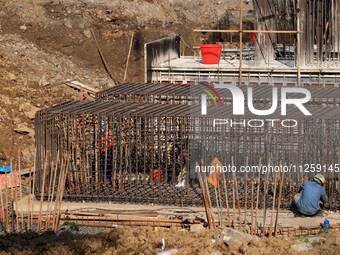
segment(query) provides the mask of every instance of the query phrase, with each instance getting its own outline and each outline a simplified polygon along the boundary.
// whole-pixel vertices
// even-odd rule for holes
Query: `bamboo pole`
[[[202,186],[204,191],[205,197],[205,202],[207,207],[207,211],[209,216],[209,223],[208,221],[209,228],[214,229],[215,227],[215,222],[212,210],[212,208],[209,195],[207,188],[207,186],[205,184],[204,177],[203,179],[201,175]]]
[[[0,188],[0,198],[1,206],[1,210],[2,224],[6,223],[5,222],[5,213],[4,206],[3,197],[2,190],[4,189]]]
[[[49,215],[50,209],[50,204],[51,196],[53,192],[52,190],[52,186],[54,171],[54,161],[52,161],[51,164],[51,170],[49,174],[49,182],[48,187],[47,204],[47,211]],[[50,222],[49,216],[48,214],[45,224],[45,230],[48,230]]]
[[[220,184],[218,182],[218,190],[217,190],[218,192],[219,206],[221,217],[221,224],[225,223],[224,222],[224,218],[225,219],[222,215],[223,215],[223,212],[222,207],[223,209],[222,203],[221,188]]]
[[[61,192],[59,198],[58,204],[58,208],[56,220],[56,224],[53,226],[55,227],[54,232],[56,233],[59,223],[59,220],[61,212],[61,207],[64,191],[65,187],[66,175],[67,177],[66,172],[69,166],[67,162],[64,170],[62,185],[61,188]]]
[[[58,150],[57,157],[55,166],[54,175],[50,178],[53,179],[52,184],[50,187],[51,194],[49,198],[48,205],[48,214],[46,224],[47,224],[46,229],[49,229],[50,225],[50,221],[52,209],[53,199],[54,199],[55,187],[57,176],[57,172],[59,164],[59,152]]]
[[[18,205],[18,201],[17,197],[18,193],[17,187],[15,187],[14,194],[14,199],[15,209],[13,206],[13,210],[15,214],[15,232],[18,232],[19,228],[19,222]],[[17,167],[15,167],[15,173],[17,174],[18,178],[18,183],[20,177],[17,170]]]
[[[216,187],[213,185],[214,186],[214,190],[216,202],[216,204],[218,215],[219,225],[221,225],[222,219],[221,221],[222,217],[221,219],[220,207],[219,200]]]
[[[60,189],[63,175],[63,170],[65,162],[65,160],[62,156],[61,159],[61,165],[59,174],[58,179],[58,183],[57,188],[54,208],[52,222],[52,227],[53,231],[57,228],[55,228],[57,213],[57,207],[60,193]]]
[[[239,3],[240,8],[239,21],[239,29],[240,27],[239,36],[240,53],[239,56],[239,86],[243,85],[242,84],[242,70],[243,52],[243,30],[242,32],[243,28],[243,0],[240,0]]]
[[[32,198],[34,198],[35,187],[36,177],[36,171],[33,172],[32,183],[32,188],[30,200]],[[31,218],[30,220],[31,224],[31,228],[33,228],[34,220],[33,222],[34,215],[33,217],[34,207],[34,203],[32,200],[31,207]],[[36,169],[36,164],[34,161],[34,164],[33,168]]]
[[[300,64],[301,52],[301,34],[299,33],[297,33],[297,35],[296,56],[297,74],[297,85],[300,86],[301,74]],[[300,0],[296,0],[297,10],[297,31],[301,30],[300,29]]]
[[[6,209],[5,213],[6,217],[5,216],[6,222],[6,231],[8,234],[9,230],[9,223],[8,206],[8,202],[9,204],[8,197],[8,186],[7,177],[6,168],[5,171],[5,190],[4,188],[5,192],[5,205]]]
[[[228,221],[229,226],[230,224],[230,219],[231,221],[230,212],[229,204],[228,201],[229,203],[228,199],[228,195],[227,184],[226,184],[227,182],[224,171],[223,174],[223,182],[225,194],[226,202],[227,213]]]
[[[23,199],[22,192],[22,184],[20,172],[21,170],[21,151],[19,148],[18,157],[18,170],[19,176],[18,174],[19,188],[19,192],[20,204],[21,220],[21,228],[24,228],[24,217],[23,208],[22,203],[23,205],[22,197]]]
[[[49,154],[47,153],[44,164],[42,179],[42,181],[40,193],[39,213],[38,220],[38,231],[40,231],[42,226],[41,221],[42,223],[42,208],[44,196],[45,190],[45,183],[47,168],[47,163],[49,158]]]
[[[265,175],[264,184],[264,189],[263,204],[264,208],[263,219],[263,233],[264,235],[266,220],[266,206],[268,186],[268,171]]]
[[[257,185],[257,193],[256,200],[255,217],[255,225],[254,234],[256,234],[257,230],[257,220],[258,212],[259,202],[259,198],[261,182],[261,178],[260,177],[261,174],[260,170],[258,174]],[[259,169],[263,168],[262,167],[262,159],[260,156],[259,163]]]
[[[120,83],[113,77],[112,73],[108,65],[100,48],[98,44],[97,39],[93,30],[91,28],[91,32],[93,36],[95,44],[97,48],[99,54],[104,66],[106,71],[110,77],[116,85]]]
[[[200,171],[198,171],[198,177],[202,192],[203,199],[206,215],[209,228],[213,229],[212,228],[211,214],[210,211],[208,207],[208,203],[207,196],[204,185],[203,186],[203,181],[202,176]],[[198,165],[198,163],[195,164]]]
[[[239,225],[240,230],[241,228],[241,210],[240,201],[238,189],[238,185],[237,178],[236,179],[235,185],[236,195],[237,205],[238,213]]]
[[[11,231],[15,230],[15,220],[14,203],[13,205],[14,197],[14,181],[15,177],[14,175],[16,171],[15,166],[13,164],[12,153],[11,151],[10,162],[10,166],[11,170],[10,181],[11,199],[10,201],[11,207],[11,215],[10,219],[11,221],[10,223],[11,227]]]
[[[127,75],[129,61],[132,48],[134,36],[134,32],[132,32],[130,43],[129,49],[126,61],[125,70],[124,74],[123,83],[125,82]]]
[[[254,178],[255,176],[253,171],[251,182],[251,234],[253,234],[254,228],[254,182],[255,182]]]
[[[203,186],[205,187],[206,191],[207,198],[208,204],[208,206],[210,210],[211,218],[210,216],[212,223],[212,229],[215,229],[216,225],[215,227],[215,221],[212,210],[212,205],[211,200],[210,193],[208,185],[207,179],[205,175],[203,175]]]
[[[233,215],[233,224],[235,227],[236,221],[236,202],[235,187],[235,174],[233,171],[232,176],[233,174],[232,187],[233,203],[233,211],[232,209]],[[234,166],[233,157],[232,158],[232,166]]]
[[[278,203],[276,215],[275,224],[274,232],[274,236],[276,236],[278,228],[279,215],[280,211],[282,196],[282,191],[284,178],[284,174],[282,173],[280,181],[279,192]]]
[[[27,227],[29,231],[31,228],[31,223],[30,218],[31,220],[31,196],[33,192],[32,189],[32,164],[30,164],[29,171],[29,187],[28,204],[28,210]]]
[[[244,215],[244,227],[243,231],[246,232],[247,214],[247,206],[248,198],[247,191],[248,193],[247,185],[248,187],[247,183],[248,185],[247,171],[245,174],[245,181],[244,198],[245,202]],[[246,166],[248,166],[248,157],[246,157]]]
[[[273,201],[271,213],[270,226],[269,237],[272,237],[273,229],[274,225],[273,227],[274,214],[276,198],[277,180],[278,182],[277,177],[275,173],[274,186],[274,188]]]
[[[63,168],[61,168],[60,182],[59,182],[56,200],[55,208],[54,212],[55,212],[53,219],[53,230],[55,234],[57,231],[58,226],[59,222],[59,218],[61,213],[61,206],[64,192],[67,173],[66,175],[69,165],[69,158],[67,154],[64,158],[64,159],[66,162]]]

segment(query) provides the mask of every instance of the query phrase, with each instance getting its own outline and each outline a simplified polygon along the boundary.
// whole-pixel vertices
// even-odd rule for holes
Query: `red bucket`
[[[221,56],[222,48],[222,44],[204,44],[200,45],[202,60],[203,64],[218,64]]]

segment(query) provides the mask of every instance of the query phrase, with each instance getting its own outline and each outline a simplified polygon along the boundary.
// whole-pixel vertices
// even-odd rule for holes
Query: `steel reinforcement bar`
[[[340,161],[339,114],[338,107],[330,106],[310,106],[313,116],[309,118],[301,118],[295,128],[288,128],[278,124],[272,126],[267,123],[260,127],[251,127],[240,125],[212,128],[214,117],[200,116],[200,105],[137,104],[131,103],[102,101],[90,103],[80,102],[70,102],[38,112],[36,120],[36,145],[37,149],[36,168],[37,174],[36,195],[45,199],[56,194],[60,176],[60,169],[66,168],[64,199],[82,201],[109,201],[127,203],[151,203],[187,206],[192,205],[203,206],[202,191],[197,173],[196,163],[202,167],[202,173],[208,180],[213,177],[203,167],[212,165],[213,160],[217,158],[223,166],[235,166],[236,172],[228,171],[217,177],[218,185],[207,184],[211,196],[212,206],[235,208],[272,208],[273,205],[288,208],[302,181],[306,178],[310,178],[318,171],[323,173],[327,179],[326,191],[330,198],[328,208],[335,210],[340,209],[339,192],[340,181],[338,165]],[[240,172],[241,166],[261,167],[266,166],[287,167],[290,169],[284,175],[268,171]],[[229,107],[216,108],[216,112],[231,116]],[[292,118],[298,118],[298,109],[292,108],[286,114]],[[235,120],[242,123],[244,119],[253,119],[252,115],[248,113],[244,116]],[[270,119],[276,119],[280,116],[272,115]],[[209,111],[214,113],[214,107],[210,106]]]
[[[199,83],[194,85],[190,84],[170,84],[136,83],[125,83],[99,92],[96,96],[96,101],[111,101],[120,102],[143,103],[168,104],[183,104],[185,105],[200,104],[201,100],[200,95],[207,87],[207,83]],[[340,89],[331,84],[329,85],[331,86],[323,88],[310,86],[302,86],[311,92],[312,97],[308,104],[321,106],[324,105],[340,106]],[[284,86],[279,83],[271,84],[265,83],[267,84],[249,83],[239,87],[246,95],[249,88],[254,88],[252,91],[254,100],[258,103],[270,104],[271,100],[273,87],[279,88]],[[232,100],[231,94],[225,89],[216,88],[224,104],[230,104]],[[224,83],[224,85],[239,85],[236,83]],[[212,104],[214,103],[209,97],[208,103]],[[292,83],[290,87],[296,87],[296,84]],[[214,84],[209,84],[213,87],[214,87]]]

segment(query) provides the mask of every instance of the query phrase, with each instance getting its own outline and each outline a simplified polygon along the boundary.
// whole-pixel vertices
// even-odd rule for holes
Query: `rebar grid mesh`
[[[313,112],[313,117],[299,120],[298,128],[267,127],[253,128],[236,127],[232,129],[226,126],[216,130],[211,129],[212,117],[199,116],[200,105],[168,104],[142,104],[104,101],[91,103],[79,102],[70,102],[39,112],[36,119],[37,166],[38,180],[36,189],[39,197],[43,181],[43,171],[47,171],[44,183],[45,195],[53,186],[50,181],[52,168],[60,166],[64,155],[69,159],[64,199],[83,201],[105,201],[167,204],[184,206],[195,205],[203,205],[200,188],[195,171],[195,163],[209,165],[216,156],[225,166],[233,162],[235,166],[269,164],[275,165],[336,164],[340,162],[339,119],[339,108],[335,106],[312,105],[308,108]],[[271,205],[274,195],[278,193],[278,186],[273,186],[277,174],[238,174],[226,173],[223,178],[226,182],[226,188],[222,194],[222,204],[226,205],[226,200],[231,207],[233,190],[237,189],[240,206],[254,206],[255,200],[248,200],[253,196],[267,197],[266,201],[259,201],[259,208]],[[314,172],[289,172],[284,177],[282,205],[288,208],[294,194],[298,192],[299,186],[304,177],[311,177]],[[329,208],[339,209],[339,171],[326,171],[327,184],[326,190],[330,198]],[[286,115],[297,116],[297,109],[290,109]],[[230,115],[232,110],[227,107],[218,110]],[[181,177],[186,174],[184,187],[180,187]],[[247,113],[244,118],[253,117]],[[213,107],[208,109],[213,112]],[[214,205],[216,200],[212,198]]]
[[[197,95],[205,88],[207,83],[202,82],[194,85],[192,84],[170,84],[166,85],[162,84],[144,83],[128,83],[119,85],[97,93],[96,97],[96,101],[109,101],[120,102],[143,103],[168,104],[183,104],[185,105],[200,104],[201,98]],[[321,106],[324,105],[340,106],[340,89],[331,84],[327,87],[302,86],[311,92],[312,97],[308,104]],[[272,93],[273,87],[279,88],[284,86],[279,83],[262,85],[257,83],[251,83],[238,87],[246,94],[248,89],[252,87],[253,97],[257,104],[261,102],[267,105],[271,103]],[[225,105],[232,102],[231,94],[224,89],[215,88],[220,95]],[[226,83],[223,85],[238,85],[238,83]],[[290,87],[296,87],[297,84],[292,83]],[[208,103],[213,104],[212,100],[208,99]]]

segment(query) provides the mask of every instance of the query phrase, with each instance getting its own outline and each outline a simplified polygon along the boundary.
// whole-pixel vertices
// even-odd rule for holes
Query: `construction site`
[[[340,0],[210,1],[122,1],[55,1],[41,0],[19,3],[8,0],[0,0],[5,10],[0,12],[0,129],[3,134],[0,138],[0,214],[0,254],[275,254],[340,254],[340,32]],[[307,183],[314,183],[325,193],[317,199],[318,213],[304,214],[296,200],[296,194],[307,194]]]

